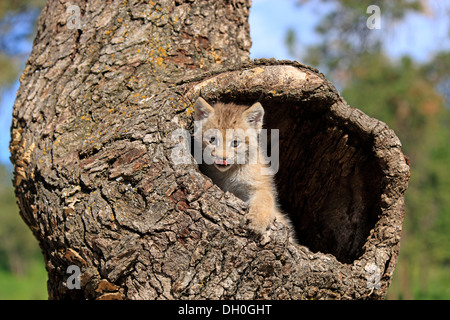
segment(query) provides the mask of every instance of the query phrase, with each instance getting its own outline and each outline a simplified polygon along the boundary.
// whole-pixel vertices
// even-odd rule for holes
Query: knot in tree
[[[81,29],[70,29],[65,26],[66,7],[58,1],[49,0],[42,13],[33,50],[25,68],[14,109],[11,149],[15,170],[15,186],[22,217],[40,242],[49,275],[49,297],[53,299],[72,298],[97,299],[381,299],[385,297],[397,260],[403,215],[404,194],[409,176],[409,168],[396,134],[384,124],[347,105],[332,84],[316,70],[296,62],[269,60],[249,60],[248,1],[163,1],[159,2],[115,1],[107,5],[102,1],[80,1]],[[172,153],[181,143],[173,134],[181,129],[193,135],[193,104],[200,95],[207,101],[251,105],[257,100],[265,107],[264,126],[270,135],[277,128],[278,138],[269,153],[278,148],[279,165],[275,178],[281,210],[289,216],[293,229],[275,220],[263,234],[256,234],[248,228],[248,205],[232,193],[223,191],[201,172],[192,154],[186,153],[187,161],[177,164]],[[67,267],[75,265],[81,269],[80,290],[67,286]]]

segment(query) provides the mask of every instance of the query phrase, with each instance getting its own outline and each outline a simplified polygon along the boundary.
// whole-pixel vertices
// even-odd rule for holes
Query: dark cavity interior
[[[330,253],[343,263],[351,263],[362,255],[364,244],[380,213],[381,173],[370,147],[370,141],[365,141],[355,132],[351,132],[330,116],[325,101],[281,102],[268,99],[261,102],[265,110],[264,122],[269,134],[268,140],[270,144],[270,129],[279,129],[279,169],[275,177],[281,208],[293,221],[298,242],[314,252]],[[232,102],[250,105],[256,101],[240,101],[236,99]],[[228,102],[226,97],[220,101]]]

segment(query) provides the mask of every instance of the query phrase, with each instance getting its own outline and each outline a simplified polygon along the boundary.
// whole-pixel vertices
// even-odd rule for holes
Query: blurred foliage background
[[[407,55],[395,60],[387,54],[388,43],[385,31],[399,24],[410,14],[429,15],[437,8],[426,0],[298,0],[290,2],[300,11],[304,5],[313,3],[319,10],[322,6],[327,13],[318,16],[315,32],[317,42],[313,45],[303,43],[294,28],[285,30],[285,44],[294,59],[318,68],[335,84],[349,104],[362,110],[366,113],[385,122],[397,133],[403,144],[404,153],[408,156],[411,164],[411,179],[406,195],[405,218],[399,260],[387,299],[450,299],[450,70],[450,52],[437,43],[433,55],[425,62],[419,62]],[[12,186],[12,165],[6,162],[0,164],[0,299],[46,299],[46,273],[42,256],[36,241],[27,227],[20,218]],[[7,90],[13,87],[30,51],[37,18],[46,0],[1,0],[0,8],[0,102]],[[382,24],[380,30],[367,28],[366,22],[369,15],[366,11],[369,5],[378,5],[381,9]],[[450,17],[450,5],[442,6],[446,16]],[[8,110],[0,110],[2,117],[13,110],[10,105]],[[254,7],[261,0],[253,0]],[[0,139],[10,139],[1,134]]]
[[[46,286],[47,276],[41,251],[35,238],[20,217],[12,184],[12,165],[7,162],[0,162],[0,299],[48,299]],[[13,101],[5,101],[6,94],[15,87],[19,75],[30,52],[32,41],[35,33],[36,21],[46,0],[0,0],[0,97],[1,109],[0,109],[2,132],[0,139],[9,139],[8,133],[10,124],[6,120],[11,119]],[[5,103],[12,104],[7,108]],[[3,142],[2,147],[8,144]],[[3,154],[7,151],[1,150]]]

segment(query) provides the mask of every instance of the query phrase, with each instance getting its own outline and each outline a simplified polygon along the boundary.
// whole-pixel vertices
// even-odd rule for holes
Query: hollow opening
[[[292,219],[298,242],[314,252],[331,253],[342,263],[351,263],[362,255],[364,243],[374,227],[380,213],[381,181],[382,174],[370,147],[371,143],[332,118],[328,110],[330,102],[319,100],[290,101],[286,100],[280,101],[269,98],[259,100],[265,109],[264,128],[268,129],[269,142],[271,129],[279,129],[279,168],[275,177],[281,209]],[[256,101],[257,97],[221,96],[219,101],[250,105]]]
[[[313,252],[331,253],[341,262],[350,263],[362,255],[364,243],[374,227],[380,212],[381,184],[381,171],[373,155],[368,141],[364,141],[356,132],[351,132],[331,118],[323,101],[312,101],[297,103],[274,103],[267,101],[265,105],[266,115],[266,128],[271,129],[279,129],[279,156],[280,167],[276,177],[280,206],[292,219],[299,243],[306,246]]]

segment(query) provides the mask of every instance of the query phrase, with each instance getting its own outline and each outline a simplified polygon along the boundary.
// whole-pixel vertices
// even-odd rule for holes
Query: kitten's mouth
[[[216,168],[220,171],[225,171],[229,169],[231,165],[226,162],[226,160],[222,159],[216,159],[214,164]]]

